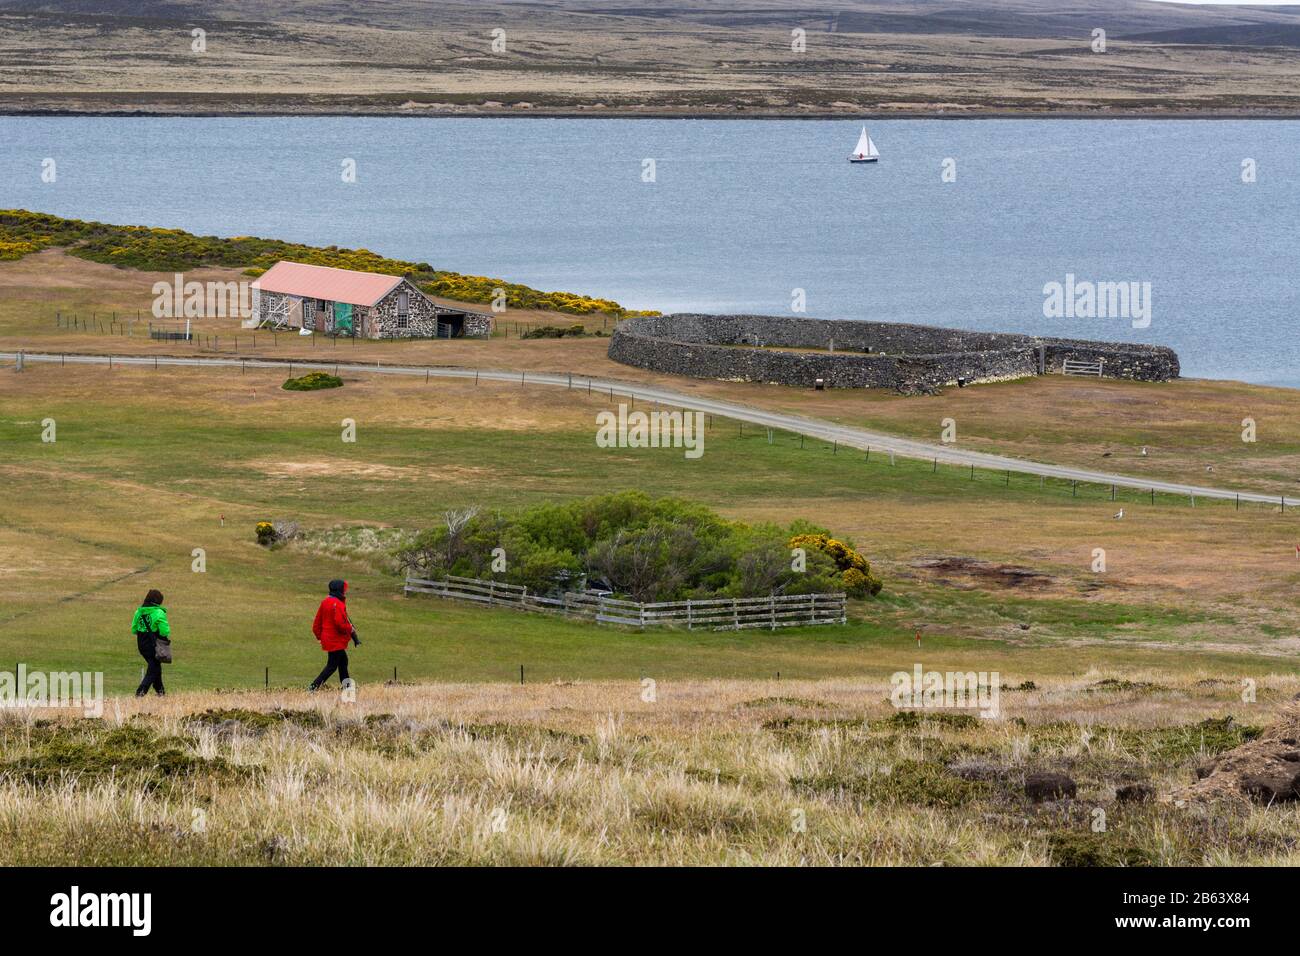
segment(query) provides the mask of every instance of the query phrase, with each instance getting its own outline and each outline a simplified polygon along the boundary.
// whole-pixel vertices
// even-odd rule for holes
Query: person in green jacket
[[[156,589],[150,589],[147,594],[142,605],[136,609],[132,624],[132,630],[136,637],[138,651],[147,663],[145,675],[136,692],[136,697],[145,697],[152,686],[158,695],[165,695],[161,663],[157,658],[157,639],[171,640],[166,608],[162,606],[164,598],[162,593]]]

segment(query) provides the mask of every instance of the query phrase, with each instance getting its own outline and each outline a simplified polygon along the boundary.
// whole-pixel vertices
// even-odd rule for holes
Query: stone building
[[[281,260],[251,284],[255,292],[251,325],[255,327],[300,328],[322,333],[378,339],[383,338],[482,337],[491,335],[493,323],[492,315],[438,305],[405,278]]]

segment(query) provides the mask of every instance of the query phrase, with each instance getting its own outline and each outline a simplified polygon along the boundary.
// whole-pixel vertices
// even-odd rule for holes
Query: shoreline
[[[0,108],[0,118],[131,118],[280,119],[284,118],[481,119],[699,120],[744,121],[817,121],[836,120],[851,121],[924,120],[948,121],[981,120],[1096,120],[1229,121],[1233,120],[1300,121],[1300,109],[1289,111],[1143,111],[1139,110],[1087,111],[986,110],[963,112],[940,110],[846,112],[842,111],[803,111],[796,113],[752,113],[655,110],[584,110],[506,109],[457,112],[416,110],[329,110],[325,109],[289,110],[70,110],[48,109],[10,110]]]

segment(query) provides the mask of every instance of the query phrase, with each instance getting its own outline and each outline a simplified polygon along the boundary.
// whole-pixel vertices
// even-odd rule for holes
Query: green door
[[[353,324],[352,305],[347,303],[334,302],[334,329],[337,334],[353,335]]]

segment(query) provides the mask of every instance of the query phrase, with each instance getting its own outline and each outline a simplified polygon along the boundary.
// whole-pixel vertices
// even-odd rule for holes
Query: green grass
[[[689,497],[731,513],[779,511],[785,519],[802,516],[836,528],[825,509],[882,516],[918,502],[958,523],[968,504],[1040,511],[1090,521],[1110,510],[1109,489],[1081,487],[1078,499],[1057,485],[939,466],[858,453],[781,434],[769,445],[765,434],[716,419],[706,435],[705,456],[694,462],[671,450],[606,450],[594,446],[594,426],[490,431],[391,424],[365,393],[346,389],[295,398],[293,405],[245,408],[199,400],[197,387],[137,395],[146,374],[114,372],[95,401],[61,387],[87,374],[50,368],[29,371],[0,414],[0,465],[13,468],[0,533],[17,566],[46,565],[9,588],[0,616],[0,668],[22,659],[29,667],[103,670],[111,693],[134,687],[141,667],[128,631],[131,612],[149,586],[164,590],[176,636],[168,683],[179,688],[261,686],[303,685],[319,668],[321,657],[308,625],[330,577],[351,580],[351,607],[365,645],[352,655],[358,679],[445,680],[516,680],[523,664],[527,681],[652,677],[820,677],[857,673],[886,674],[918,659],[912,630],[925,629],[924,659],[1030,676],[1084,671],[1097,655],[1068,647],[1070,639],[1106,639],[1105,661],[1121,666],[1158,666],[1171,658],[1143,642],[1180,642],[1190,627],[1232,621],[1215,607],[1095,597],[1080,591],[1035,595],[938,587],[882,571],[886,589],[879,599],[853,605],[850,626],[735,633],[631,632],[400,594],[400,582],[363,556],[326,556],[296,545],[265,550],[254,542],[256,521],[287,518],[315,531],[349,523],[416,529],[435,523],[444,509],[472,504],[505,508],[626,488]],[[1255,660],[1244,650],[1199,652],[1196,666],[1224,666],[1233,674],[1267,672],[1276,660]],[[888,536],[849,534],[872,561],[907,537],[907,528],[891,527]],[[328,473],[274,477],[263,465],[317,460],[340,465]],[[1006,546],[982,532],[955,546],[984,555]],[[215,373],[203,381],[222,392],[241,387],[238,375]],[[439,405],[453,392],[430,388],[403,400]],[[357,418],[356,444],[341,442],[341,420]],[[41,420],[58,422],[58,442],[40,442]],[[191,572],[194,548],[206,550],[206,573]],[[1187,506],[1159,501],[1152,512],[1185,512]],[[343,467],[390,469],[377,476]],[[1231,504],[1196,512],[1230,514]]]

